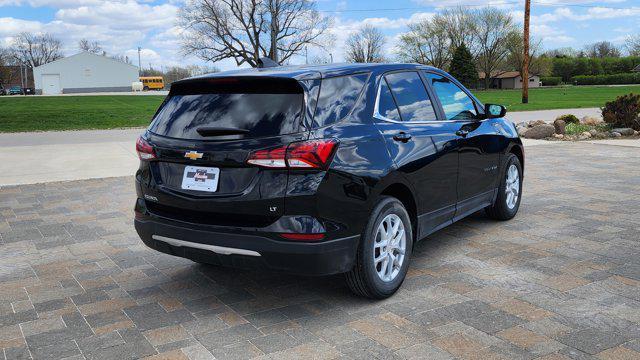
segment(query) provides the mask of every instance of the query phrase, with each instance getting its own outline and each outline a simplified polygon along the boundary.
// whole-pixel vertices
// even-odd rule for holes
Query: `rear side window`
[[[385,76],[387,82],[395,99],[400,112],[400,115],[403,121],[427,121],[436,120],[436,116],[435,111],[425,87],[418,73],[416,72],[402,72],[400,73],[392,73]]]
[[[357,75],[342,76],[323,79],[321,83],[319,96],[313,123],[314,128],[326,126],[344,119],[352,110],[359,96],[368,77],[368,74],[355,74]]]
[[[200,135],[196,129],[203,127],[214,127],[248,130],[244,138],[251,138],[273,136],[298,132],[303,108],[303,98],[302,89],[293,93],[288,93],[281,87],[273,85],[249,89],[242,83],[234,83],[233,86],[220,87],[211,89],[208,84],[199,84],[193,88],[198,88],[198,93],[189,93],[190,88],[179,89],[167,99],[154,118],[149,128],[152,133],[169,137],[185,139],[210,139]],[[278,88],[279,93],[268,93],[269,89]]]
[[[378,113],[382,116],[388,119],[395,121],[401,121],[398,110],[392,95],[386,82],[383,78],[380,86],[380,90],[378,102]]]

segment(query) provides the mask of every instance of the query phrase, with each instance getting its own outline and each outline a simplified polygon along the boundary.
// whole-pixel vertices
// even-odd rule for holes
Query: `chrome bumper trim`
[[[211,251],[219,254],[226,255],[236,254],[240,255],[253,256],[261,256],[260,253],[250,250],[234,248],[211,245],[180,240],[157,235],[152,235],[153,239],[167,243],[174,246],[181,247],[185,247],[201,249]]]

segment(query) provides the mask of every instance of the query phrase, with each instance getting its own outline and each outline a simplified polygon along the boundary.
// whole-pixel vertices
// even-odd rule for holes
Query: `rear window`
[[[345,118],[353,108],[368,77],[368,74],[355,74],[357,75],[342,76],[323,79],[320,88],[320,92],[313,122],[313,127],[322,127],[339,121]]]
[[[192,87],[183,85],[171,94],[157,113],[149,128],[152,133],[169,137],[185,139],[214,139],[214,137],[203,137],[196,130],[202,127],[215,127],[248,130],[244,138],[251,138],[273,136],[298,132],[303,106],[303,96],[301,88],[292,90],[295,93],[287,93],[277,84],[255,86],[250,87],[257,82],[249,82],[233,83],[233,85],[216,86],[215,81],[206,84],[198,84]]]

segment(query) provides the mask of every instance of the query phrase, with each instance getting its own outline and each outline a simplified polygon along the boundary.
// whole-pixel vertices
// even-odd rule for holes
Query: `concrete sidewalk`
[[[135,150],[135,141],[137,137],[145,129],[131,129],[127,130],[103,130],[0,134],[0,186],[38,183],[133,175],[138,167],[138,159]]]
[[[545,110],[533,111],[511,112],[507,112],[506,118],[516,123],[517,123],[535,120],[543,120],[549,122],[553,122],[558,116],[566,114],[572,114],[579,118],[586,116],[601,118],[601,110],[598,108],[579,108],[577,109],[563,109]]]
[[[123,176],[129,176],[135,173],[139,163],[135,149],[135,140],[145,129],[73,131],[29,133],[0,134],[0,186],[42,183],[60,181]],[[590,143],[614,146],[640,147],[640,140],[598,140]],[[543,146],[550,147],[568,145],[568,142],[523,139],[526,148]]]

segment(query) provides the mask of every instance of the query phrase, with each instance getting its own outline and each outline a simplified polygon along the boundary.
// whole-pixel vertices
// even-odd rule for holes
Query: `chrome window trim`
[[[381,92],[382,83],[384,75],[381,76],[381,81],[379,82],[377,91],[376,98],[374,105],[373,117],[379,120],[392,123],[403,124],[431,124],[454,123],[464,123],[480,121],[485,121],[484,120],[437,120],[415,121],[399,121],[387,118],[379,113],[379,104]]]

